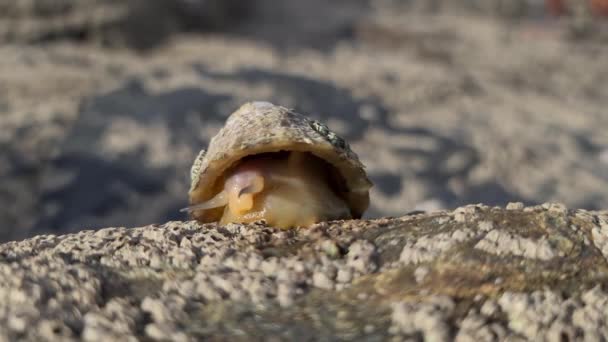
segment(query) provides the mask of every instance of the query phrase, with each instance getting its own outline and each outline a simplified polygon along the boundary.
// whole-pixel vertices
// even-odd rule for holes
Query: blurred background
[[[495,206],[518,200],[530,205],[554,200],[580,209],[608,208],[608,1],[600,0],[409,0],[249,0],[0,0],[0,241],[19,239],[41,233],[63,233],[109,226],[137,226],[186,218],[177,210],[187,205],[190,164],[232,111],[248,100],[267,100],[313,115],[347,138],[366,165],[375,185],[368,217],[401,215],[413,210],[431,210],[481,202]]]

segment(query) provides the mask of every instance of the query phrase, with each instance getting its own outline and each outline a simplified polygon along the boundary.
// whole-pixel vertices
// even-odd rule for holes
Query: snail
[[[267,102],[248,102],[230,115],[222,129],[212,138],[206,151],[202,150],[197,156],[191,169],[191,186],[189,192],[190,206],[181,210],[189,212],[191,217],[201,222],[242,223],[264,221],[269,225],[281,228],[309,225],[323,221],[342,219],[360,218],[369,206],[369,190],[373,185],[368,178],[363,164],[345,141],[325,125],[287,108]]]

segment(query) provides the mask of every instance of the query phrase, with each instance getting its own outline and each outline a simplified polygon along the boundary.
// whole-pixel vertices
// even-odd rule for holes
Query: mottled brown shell
[[[202,150],[195,160],[191,170],[191,185],[189,195],[191,204],[198,204],[211,198],[223,188],[224,172],[244,157],[262,153],[285,151],[310,152],[336,168],[343,179],[347,190],[344,196],[351,209],[354,218],[360,218],[369,205],[369,190],[372,184],[368,178],[362,164],[346,142],[325,125],[284,107],[274,105],[268,102],[249,102],[242,106],[228,118],[224,127],[211,140],[207,151]],[[203,222],[217,221],[221,215],[221,209],[201,210],[193,213],[193,217]]]

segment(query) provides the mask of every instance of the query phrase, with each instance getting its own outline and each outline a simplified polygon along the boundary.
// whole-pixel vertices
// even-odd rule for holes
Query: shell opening
[[[223,213],[219,219],[220,223],[239,222],[244,223],[265,220],[268,224],[283,228],[295,226],[304,226],[324,220],[352,218],[352,214],[343,195],[345,186],[343,180],[335,169],[326,162],[308,152],[275,152],[248,156],[225,172],[226,176],[223,180],[223,189],[209,201],[189,207],[189,211],[204,210],[218,207],[214,205],[224,203]]]

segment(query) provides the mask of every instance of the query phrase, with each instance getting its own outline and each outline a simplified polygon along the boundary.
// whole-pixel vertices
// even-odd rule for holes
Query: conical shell
[[[191,205],[198,204],[211,198],[222,190],[225,171],[244,157],[262,153],[285,151],[294,151],[309,152],[329,163],[338,171],[344,181],[346,192],[342,194],[350,208],[354,218],[360,218],[369,205],[369,190],[372,185],[366,174],[362,163],[344,140],[323,124],[286,108],[267,102],[249,102],[242,106],[228,118],[225,125],[210,142],[207,151],[202,150],[197,157],[191,169],[191,185],[189,196]],[[202,222],[218,221],[222,214],[222,208],[217,209],[195,211],[192,216]]]

